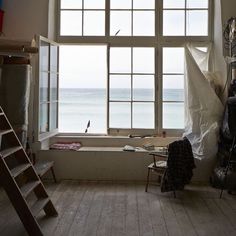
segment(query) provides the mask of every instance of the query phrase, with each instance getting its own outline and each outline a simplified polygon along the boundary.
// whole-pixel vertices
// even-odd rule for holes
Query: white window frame
[[[153,100],[154,106],[154,129],[140,128],[129,128],[131,129],[125,128],[112,128],[108,127],[108,134],[115,135],[124,135],[131,134],[131,135],[135,134],[146,135],[144,134],[153,135],[157,133],[156,126],[157,128],[156,121],[156,116],[155,111],[156,109],[155,104],[157,94],[156,91],[156,67],[155,65],[154,72],[155,73],[133,73],[132,69],[131,72],[127,73],[132,77],[134,75],[139,75],[143,74],[148,75],[153,75],[154,77],[154,102]],[[110,122],[109,115],[110,105],[109,107],[110,102],[129,102],[131,103],[131,107],[133,107],[132,103],[136,102],[131,95],[131,100],[127,101],[122,101],[124,100],[118,101],[119,100],[114,101],[110,100],[110,89],[109,91],[110,83],[110,75],[123,75],[123,73],[111,73],[109,69],[108,74],[109,74],[108,79],[108,105],[108,113],[107,111],[108,117],[107,116],[108,121],[108,125]],[[155,52],[154,57],[154,63],[156,60],[156,52],[155,47],[152,47],[151,48],[154,48]],[[131,127],[133,122],[132,119],[132,109],[131,111]],[[129,46],[125,46],[123,47],[132,48],[136,48],[136,45],[135,47]],[[153,101],[137,101],[140,102],[145,102],[150,103]],[[109,48],[119,48],[119,46],[113,46]],[[131,52],[131,57],[133,57],[133,52]],[[131,86],[131,93],[132,95],[132,90],[133,88]],[[144,48],[150,48],[150,47],[141,47]],[[110,68],[110,66],[108,63],[108,68]],[[110,58],[110,53],[109,56]],[[132,58],[131,61],[133,60]],[[131,67],[132,68],[132,64]]]
[[[110,36],[110,23],[109,19],[110,15],[110,0],[106,0],[105,13],[105,36],[60,36],[60,0],[58,0],[57,42],[60,44],[72,44],[76,45],[87,44],[104,44],[108,46],[108,53],[107,57],[108,63],[108,72],[107,79],[109,76],[109,47],[154,47],[155,49],[155,88],[155,130],[137,129],[109,129],[107,134],[111,135],[144,134],[152,134],[161,135],[165,131],[167,135],[173,136],[174,135],[178,136],[182,134],[183,130],[179,129],[163,129],[162,126],[162,49],[165,47],[183,47],[187,43],[193,43],[197,46],[205,46],[211,42],[213,31],[212,22],[213,24],[213,0],[208,0],[208,36],[163,36],[163,1],[156,1],[155,16],[155,36]],[[107,116],[107,121],[109,121],[109,113]],[[109,100],[109,89],[107,99]],[[109,112],[109,107],[106,108]],[[107,87],[109,88],[109,81]]]
[[[59,7],[59,19],[60,19],[61,11],[81,11],[82,18],[81,25],[81,31],[82,31],[80,36],[77,37],[90,37],[92,36],[88,36],[84,35],[84,22],[85,12],[92,12],[90,11],[99,12],[104,12],[106,13],[105,9],[107,8],[102,9],[98,8],[100,9],[93,9],[85,8],[84,5],[84,0],[82,0],[82,8],[69,9],[65,8],[67,9],[61,9],[61,7]],[[60,33],[60,27],[58,29],[58,36]],[[59,1],[59,5],[61,6],[61,2],[62,1],[58,0]],[[61,21],[59,20],[58,22],[59,26]],[[106,36],[104,35],[105,36],[100,36],[102,37]],[[106,28],[105,31],[106,33]],[[64,36],[67,37],[69,36]]]
[[[56,74],[57,78],[57,91],[59,87],[59,70],[58,72],[59,66],[58,61],[59,53],[59,44],[42,36],[36,36],[36,45],[37,45],[39,49],[39,53],[38,54],[35,58],[34,65],[35,63],[35,72],[34,70],[35,76],[35,84],[34,95],[35,93],[34,105],[37,109],[34,110],[34,115],[33,113],[34,120],[34,124],[33,141],[41,141],[48,138],[53,136],[58,133],[58,113],[57,113],[56,122],[56,128],[51,130],[50,127],[51,127],[50,116],[50,104],[57,102],[57,111],[59,107],[58,102],[59,102],[58,95],[58,90],[57,93],[57,100],[55,100],[51,101],[50,94],[50,75],[52,74]],[[48,95],[49,99],[47,103],[48,105],[48,113],[47,117],[49,129],[45,132],[41,133],[39,128],[40,120],[39,115],[40,117],[40,85],[41,73],[44,72],[48,73]],[[55,46],[58,48],[57,51],[57,71],[56,73],[50,70],[50,55],[49,55],[48,70],[49,71],[41,71],[40,66],[40,59],[41,55],[40,52],[40,48],[41,42],[43,42],[47,43],[51,46]],[[49,54],[50,54],[50,46],[49,48]]]

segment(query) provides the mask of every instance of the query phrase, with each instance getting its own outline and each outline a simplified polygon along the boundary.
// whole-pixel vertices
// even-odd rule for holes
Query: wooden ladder
[[[23,224],[26,230],[30,236],[42,236],[43,234],[41,229],[36,219],[36,217],[43,208],[47,216],[57,216],[57,212],[45,189],[32,164],[6,116],[2,108],[0,106],[0,181]]]

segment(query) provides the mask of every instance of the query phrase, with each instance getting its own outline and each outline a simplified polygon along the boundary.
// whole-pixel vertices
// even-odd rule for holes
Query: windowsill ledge
[[[61,152],[119,152],[134,153],[136,152],[141,153],[145,153],[149,152],[141,147],[136,147],[135,151],[125,151],[124,152],[123,147],[94,147],[89,147],[85,146],[87,147],[82,147],[78,150],[69,150],[45,149],[40,150],[42,151],[46,151]]]
[[[55,136],[50,138],[50,139],[40,143],[40,146],[38,146],[37,150],[47,150],[54,151],[53,149],[49,149],[50,145],[56,143],[65,142],[63,143],[76,142],[80,142],[82,146],[82,147],[78,150],[82,152],[91,151],[106,151],[121,152],[123,148],[125,145],[129,145],[135,147],[141,147],[146,144],[150,144],[156,146],[165,146],[174,141],[180,138],[181,137],[165,137],[167,138],[159,137],[134,138],[130,138],[126,136],[70,136],[62,136],[59,135]],[[137,150],[138,153],[142,150]],[[62,151],[60,150],[54,150],[57,151]],[[64,150],[67,151],[69,150]]]

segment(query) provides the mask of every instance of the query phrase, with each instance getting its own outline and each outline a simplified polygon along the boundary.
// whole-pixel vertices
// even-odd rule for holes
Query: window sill
[[[89,147],[85,146],[87,147],[81,147],[78,151],[72,150],[65,150],[49,149],[45,149],[40,151],[45,151],[62,152],[118,152],[135,153],[146,153],[148,152],[144,149],[140,147],[136,147],[136,150],[132,152],[130,151],[125,151],[124,152],[123,147]]]
[[[79,142],[83,145],[82,146],[79,151],[112,151],[116,152],[119,151],[123,151],[122,148],[126,145],[130,145],[136,147],[141,147],[145,144],[151,144],[155,146],[165,146],[174,141],[180,138],[180,136],[178,137],[167,137],[165,138],[161,137],[157,137],[135,138],[130,138],[126,136],[64,136],[58,135],[51,138],[50,139],[48,143],[49,145],[43,148],[44,149],[49,149],[49,146],[54,143],[61,142]],[[138,152],[142,150],[137,150]]]

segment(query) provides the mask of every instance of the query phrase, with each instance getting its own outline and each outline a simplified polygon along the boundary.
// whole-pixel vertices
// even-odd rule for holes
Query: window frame
[[[59,44],[42,36],[36,36],[36,45],[38,46],[39,50],[38,54],[35,58],[34,62],[35,66],[35,86],[34,95],[35,93],[34,105],[37,109],[34,110],[34,132],[33,137],[34,141],[41,141],[48,138],[53,136],[58,133],[58,119],[59,99],[58,95],[59,96],[58,92],[59,88],[59,59],[58,61],[59,55]],[[40,48],[41,42],[49,44],[49,50],[48,71],[41,71],[40,66],[40,56],[41,58]],[[49,129],[44,132],[40,132],[39,126],[40,124],[40,107],[41,103],[43,103],[47,104],[48,114],[47,113],[48,128]],[[42,72],[48,74],[48,83],[47,92],[48,100],[44,102],[40,102],[40,86],[41,74]],[[57,99],[55,100],[51,100],[50,88],[51,82],[51,74],[56,74],[57,80]],[[55,72],[51,71],[50,67],[51,63],[51,46],[56,46],[57,48],[57,72]],[[54,103],[57,103],[56,125],[56,128],[52,129],[50,129],[51,125],[51,121],[50,117],[51,107],[50,105]]]
[[[107,55],[108,64],[107,79],[110,73],[109,68],[110,54],[109,56],[110,47],[155,47],[155,86],[154,84],[155,92],[155,102],[154,100],[155,108],[155,129],[151,130],[147,129],[122,129],[108,128],[108,135],[147,134],[161,135],[165,131],[167,135],[174,136],[178,136],[183,133],[183,129],[163,129],[162,124],[162,49],[165,47],[185,47],[183,46],[190,42],[199,46],[206,45],[211,43],[213,31],[212,23],[213,21],[213,0],[208,0],[208,36],[163,36],[163,1],[155,1],[155,36],[110,36],[110,0],[105,1],[105,36],[60,36],[60,0],[58,0],[57,29],[57,42],[60,44],[98,44],[104,44],[108,46]],[[107,122],[109,125],[109,89],[107,90]],[[109,86],[109,79],[108,78],[107,89]],[[84,134],[77,134],[80,135],[86,135]]]
[[[105,14],[105,19],[106,17],[106,0],[104,0],[105,2],[105,7],[104,9],[100,8],[90,9],[92,8],[85,8],[84,3],[85,0],[81,0],[82,4],[81,8],[71,8],[73,9],[67,8],[61,8],[61,0],[58,0],[59,10],[58,8],[59,13],[59,19],[58,23],[59,27],[57,33],[58,31],[58,35],[60,35],[61,23],[61,15],[60,13],[63,11],[73,11],[71,12],[80,11],[81,13],[81,35],[78,35],[78,37],[95,37],[93,36],[88,36],[84,35],[84,32],[85,12],[93,12],[91,11],[98,12],[104,12]],[[106,25],[105,28],[105,34],[100,37],[104,37],[106,33]],[[70,35],[65,35],[65,37],[70,37]]]
[[[132,123],[133,123],[132,119],[133,115],[132,112],[132,108],[131,111],[131,128],[112,128],[108,126],[108,132],[108,133],[112,135],[116,135],[139,134],[143,135],[148,134],[153,135],[157,133],[156,116],[156,111],[155,113],[156,107],[156,98],[157,94],[156,89],[157,85],[156,81],[156,64],[155,62],[154,73],[134,73],[131,69],[131,73],[124,73],[127,75],[131,75],[129,76],[134,77],[132,76],[140,74],[147,75],[153,75],[154,77],[154,100],[152,101],[143,101],[144,102],[150,103],[154,102],[154,127],[153,129],[143,128],[132,128]],[[126,48],[130,48],[131,50],[131,63],[133,60],[133,52],[132,48],[138,48],[140,47],[134,46],[136,47],[128,46],[111,46],[113,47],[109,47],[109,53],[108,51],[109,56],[108,69],[109,67],[108,76],[108,83],[107,87],[109,92],[108,101],[107,100],[108,106],[108,113],[107,111],[108,117],[107,116],[108,121],[108,125],[110,124],[110,119],[109,115],[110,107],[110,102],[127,102],[131,103],[131,109],[136,101],[132,98],[132,91],[131,93],[131,97],[130,101],[126,101],[120,100],[121,101],[115,100],[117,101],[110,100],[110,76],[115,75],[123,75],[123,73],[116,73],[110,72],[110,48],[120,48],[118,47]],[[146,46],[144,47],[144,46],[140,48],[152,48],[154,49],[154,63],[156,60],[156,56],[157,58],[155,47]],[[131,85],[131,92],[133,88]],[[131,64],[131,68],[134,66],[132,65]],[[142,101],[138,101],[138,102],[142,102]],[[133,80],[132,79],[131,77],[131,81]]]

